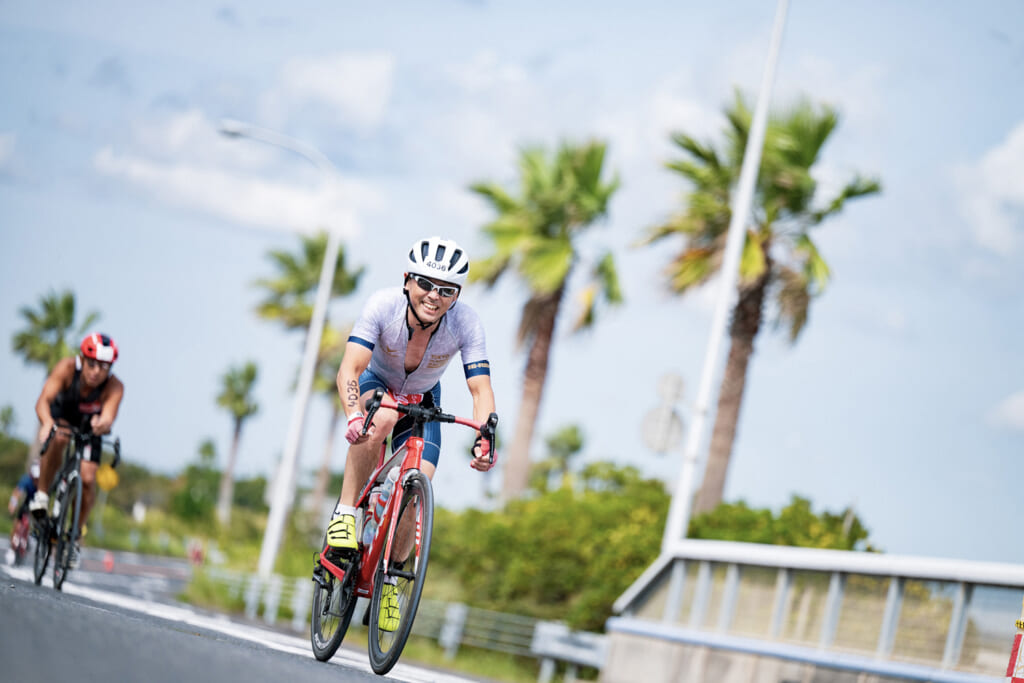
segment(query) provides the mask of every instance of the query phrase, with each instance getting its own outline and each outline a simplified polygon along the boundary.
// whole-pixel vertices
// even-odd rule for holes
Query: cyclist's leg
[[[354,550],[358,544],[354,505],[361,489],[377,464],[382,445],[398,419],[398,412],[380,408],[374,418],[374,428],[367,441],[349,448],[346,462],[341,495],[327,530],[327,541],[330,546],[338,550]],[[360,377],[361,402],[364,407],[377,388],[387,389],[382,381],[368,369]]]
[[[85,525],[88,519],[89,513],[95,501],[96,493],[96,475],[102,452],[102,442],[101,437],[94,437],[89,458],[81,461],[80,473],[82,478],[83,490],[80,521],[80,525]]]
[[[429,480],[433,478],[440,457],[441,437],[441,425],[435,421],[424,425],[424,450],[421,460],[421,470]],[[410,554],[414,541],[414,526],[412,517],[406,516],[400,521],[395,538],[396,545],[392,557],[397,563],[403,560]],[[396,450],[402,446],[408,438],[412,428],[404,430],[399,426],[393,439],[393,446]],[[437,384],[429,393],[433,401],[433,405],[440,405],[440,384]]]
[[[46,451],[40,458],[40,472],[37,486],[38,488],[32,506],[33,511],[39,510],[40,503],[45,507],[50,487],[56,474],[63,462],[63,455],[70,439],[65,431],[59,430],[54,434]],[[57,414],[53,414],[59,426],[68,426],[68,423]]]

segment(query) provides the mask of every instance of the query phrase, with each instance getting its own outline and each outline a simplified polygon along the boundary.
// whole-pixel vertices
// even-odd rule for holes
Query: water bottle
[[[365,517],[362,535],[362,541],[363,545],[368,547],[372,542],[375,535],[379,520],[375,519],[374,513],[380,494],[380,487],[375,487],[371,492],[368,501],[368,509]]]
[[[395,483],[400,475],[400,470],[398,466],[394,466],[389,472],[383,484],[372,492],[369,503],[369,518],[363,536],[364,545],[368,546],[372,541],[382,519],[387,502],[394,488]]]

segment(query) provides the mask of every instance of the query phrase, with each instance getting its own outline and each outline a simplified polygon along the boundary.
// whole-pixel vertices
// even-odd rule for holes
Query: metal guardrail
[[[955,560],[688,539],[676,542],[613,605],[622,616],[606,624],[614,647],[609,670],[630,670],[626,651],[620,663],[614,644],[618,633],[722,651],[756,655],[834,669],[853,670],[905,680],[954,681],[992,681],[1005,660],[1007,631],[1024,591],[1024,566]]]
[[[607,648],[605,635],[570,630],[564,623],[539,620],[529,617],[472,607],[463,604],[424,599],[420,603],[413,629],[413,635],[437,641],[449,659],[454,659],[461,645],[541,660],[539,683],[546,683],[552,679],[558,662],[566,664],[567,677],[575,677],[579,665],[601,669]],[[265,581],[256,575],[211,568],[206,571],[207,578],[226,587],[231,598],[243,600],[245,616],[251,620],[261,619],[269,625],[277,625],[282,607],[286,605],[291,615],[289,629],[303,633],[308,630],[312,593],[312,582],[309,578],[288,579],[275,574]],[[368,601],[360,598],[352,623],[352,628],[361,628],[361,614]]]

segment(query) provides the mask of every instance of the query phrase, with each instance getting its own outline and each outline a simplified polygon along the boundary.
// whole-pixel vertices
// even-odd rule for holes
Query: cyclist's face
[[[111,364],[108,362],[103,362],[90,358],[85,357],[83,361],[82,373],[86,383],[90,386],[95,386],[99,384],[109,375]]]
[[[453,296],[442,296],[438,288],[452,288],[451,283],[415,275],[409,275],[406,287],[409,292],[410,301],[418,317],[425,323],[431,323],[440,319],[457,299],[459,295],[457,288]],[[432,285],[428,291],[423,284]]]

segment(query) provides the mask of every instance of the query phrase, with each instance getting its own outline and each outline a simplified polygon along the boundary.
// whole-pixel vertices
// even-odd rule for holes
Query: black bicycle
[[[87,458],[97,437],[86,431],[88,415],[80,428],[55,424],[41,448],[41,453],[45,453],[58,430],[68,433],[70,438],[64,455],[62,467],[54,478],[49,490],[50,508],[45,515],[34,522],[36,541],[34,561],[34,578],[36,586],[41,584],[51,553],[55,549],[53,581],[55,590],[61,590],[69,570],[74,548],[79,532],[83,486],[80,470],[82,461]],[[116,467],[120,461],[120,438],[100,438],[100,444],[111,444],[113,448],[112,467]]]

